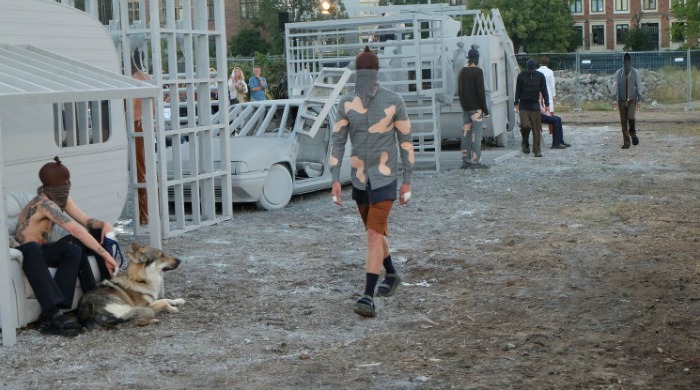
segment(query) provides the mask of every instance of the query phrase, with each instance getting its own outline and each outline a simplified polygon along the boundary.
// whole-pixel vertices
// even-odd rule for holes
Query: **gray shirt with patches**
[[[398,155],[400,154],[402,165],[402,184],[410,184],[412,171],[415,160],[409,121],[404,101],[401,96],[379,85],[377,91],[369,102],[368,107],[364,107],[359,96],[355,93],[344,96],[339,102],[337,121],[333,129],[330,163],[333,180],[338,181],[346,143],[349,135],[352,147],[351,156],[351,174],[353,186],[362,190],[366,190],[368,179],[372,188],[376,189],[390,184],[398,178]]]

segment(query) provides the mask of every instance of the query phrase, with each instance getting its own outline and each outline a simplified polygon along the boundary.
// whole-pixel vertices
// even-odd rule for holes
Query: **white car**
[[[234,105],[230,108],[228,133],[230,137],[230,144],[232,191],[232,202],[237,203],[246,203],[255,202],[261,209],[272,210],[284,208],[294,195],[331,188],[332,178],[328,162],[330,153],[332,128],[335,123],[335,104],[328,110],[323,110],[323,105],[312,106],[307,103],[303,109],[304,99],[285,99],[280,100],[256,101]],[[350,183],[350,149],[348,145],[341,168],[341,184]],[[309,121],[310,113],[314,113],[321,121],[317,131],[309,132],[308,127],[297,124]],[[189,160],[189,148],[186,141],[179,147],[182,160]],[[213,148],[215,163],[220,160],[216,152],[217,148]],[[168,148],[168,159],[172,162],[172,148]],[[220,196],[220,189],[216,189],[216,193]]]

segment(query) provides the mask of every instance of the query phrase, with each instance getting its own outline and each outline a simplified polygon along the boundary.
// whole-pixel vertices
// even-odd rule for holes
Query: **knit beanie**
[[[527,70],[535,70],[536,66],[536,62],[532,59],[529,59],[527,62]]]
[[[625,53],[623,57],[623,61],[626,62],[631,62],[631,55],[629,53]]]
[[[357,56],[355,62],[355,66],[356,70],[364,69],[368,69],[379,70],[379,61],[377,56],[374,52],[373,53],[367,45],[364,50],[359,54]]]
[[[70,177],[70,171],[64,166],[57,155],[54,159],[55,162],[51,162],[44,165],[39,172],[39,177],[44,187],[59,187],[68,184]]]
[[[479,55],[480,55],[478,50],[479,46],[475,44],[472,44],[467,56],[470,62],[474,63],[478,63],[479,59]]]

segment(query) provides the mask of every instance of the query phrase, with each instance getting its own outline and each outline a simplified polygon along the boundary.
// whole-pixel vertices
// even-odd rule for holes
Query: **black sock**
[[[378,280],[379,276],[378,274],[370,273],[366,273],[366,286],[364,294],[369,296],[374,297],[375,290]]]
[[[393,264],[391,259],[391,255],[390,255],[383,259],[383,265],[385,269],[387,274],[395,274],[396,272],[395,267],[394,269]]]

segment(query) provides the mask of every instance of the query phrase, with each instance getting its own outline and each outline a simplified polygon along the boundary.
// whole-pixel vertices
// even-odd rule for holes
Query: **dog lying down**
[[[132,243],[132,251],[126,253],[129,260],[126,269],[111,279],[100,282],[96,289],[86,294],[81,298],[77,310],[78,319],[82,325],[90,329],[101,327],[118,328],[154,324],[159,321],[155,318],[156,313],[164,310],[171,313],[179,312],[177,306],[185,303],[185,299],[158,299],[158,295],[163,279],[162,272],[176,269],[180,263],[179,259],[168,256],[161,250]]]

